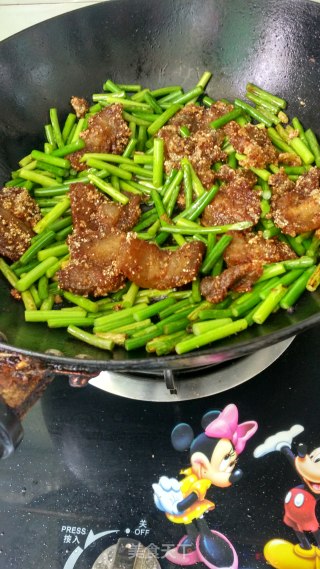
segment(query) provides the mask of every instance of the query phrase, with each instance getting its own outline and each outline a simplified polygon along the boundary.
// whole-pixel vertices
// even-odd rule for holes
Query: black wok
[[[185,89],[193,86],[205,69],[214,73],[207,93],[215,98],[244,96],[246,82],[252,81],[288,100],[290,117],[298,115],[305,127],[312,127],[320,136],[320,5],[306,0],[170,0],[113,0],[75,11],[41,23],[0,43],[0,182],[4,183],[17,166],[17,161],[43,141],[43,126],[48,120],[48,107],[57,107],[62,118],[70,111],[69,100],[72,95],[87,97],[100,90],[105,79],[111,78],[116,82],[139,82],[152,88],[169,84],[181,84]],[[185,356],[152,357],[143,351],[127,353],[119,349],[109,354],[80,343],[59,330],[48,330],[44,325],[24,323],[22,305],[10,297],[8,284],[1,278],[0,287],[0,327],[3,337],[0,348],[38,357],[53,365],[68,369],[84,369],[88,371],[104,368],[121,370],[140,368],[183,368],[215,363],[239,357],[294,335],[320,322],[320,293],[308,294],[300,300],[294,313],[279,312],[271,317],[265,325],[253,327],[237,336]]]

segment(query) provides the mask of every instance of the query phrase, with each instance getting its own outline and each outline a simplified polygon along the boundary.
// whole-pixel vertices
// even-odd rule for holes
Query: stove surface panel
[[[152,486],[161,476],[178,477],[180,469],[188,467],[188,453],[178,453],[170,444],[171,429],[179,422],[188,422],[197,434],[202,432],[201,418],[208,410],[224,408],[228,403],[236,403],[241,421],[256,419],[260,427],[239,458],[239,465],[244,472],[243,480],[227,489],[211,487],[207,496],[216,503],[216,508],[205,516],[210,528],[225,534],[234,545],[239,557],[239,569],[259,569],[267,566],[262,554],[265,543],[275,537],[295,541],[294,533],[282,523],[283,500],[289,488],[301,482],[283,455],[275,453],[259,459],[253,458],[253,450],[270,435],[298,423],[304,426],[305,432],[296,439],[307,444],[309,451],[320,444],[319,409],[318,350],[320,331],[314,328],[296,338],[286,352],[266,370],[248,382],[229,391],[198,400],[172,403],[149,403],[127,399],[108,394],[89,386],[83,389],[71,389],[64,378],[58,376],[24,420],[25,437],[15,454],[0,463],[0,568],[91,569],[102,552],[123,537],[138,540],[154,554],[163,569],[173,567],[164,557],[167,550],[177,544],[183,534],[182,526],[170,522],[154,505]]]

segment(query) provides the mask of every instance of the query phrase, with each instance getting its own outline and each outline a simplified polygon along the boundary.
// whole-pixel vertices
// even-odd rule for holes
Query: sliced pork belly
[[[215,178],[215,174],[211,168],[214,163],[221,160],[225,161],[227,156],[221,149],[225,136],[222,130],[214,130],[209,126],[211,121],[232,109],[233,107],[224,103],[217,103],[209,109],[191,104],[187,106],[180,111],[159,131],[158,136],[164,139],[165,147],[165,169],[168,175],[173,168],[179,169],[182,158],[187,157],[190,161],[205,188],[210,188]],[[180,126],[187,126],[190,132],[190,136],[184,138],[180,136]]]
[[[245,232],[232,232],[233,239],[225,251],[224,258],[228,267],[218,277],[205,277],[201,282],[201,294],[210,302],[216,303],[222,301],[230,290],[238,292],[246,292],[251,290],[253,284],[261,275],[263,271],[263,265],[274,262],[279,262],[288,259],[296,258],[296,254],[287,245],[276,238],[264,239],[261,233]]]
[[[121,104],[114,104],[107,107],[90,117],[88,123],[88,128],[79,135],[85,142],[85,148],[87,152],[104,152],[117,154],[121,154],[124,150],[128,142],[131,132],[126,122],[122,116],[123,109]]]
[[[278,154],[269,138],[266,129],[249,123],[241,127],[236,121],[231,121],[223,128],[228,137],[231,144],[237,152],[246,155],[246,159],[239,163],[243,166],[248,167],[264,168],[269,164],[276,164],[278,161]]]
[[[141,200],[140,195],[130,195],[128,204],[124,205],[119,204],[109,199],[91,184],[77,183],[71,184],[69,193],[70,197],[74,231],[83,232],[90,230],[104,232],[113,228],[122,231],[127,231],[133,228],[138,221],[141,214],[140,206]]]
[[[240,221],[248,221],[255,225],[259,220],[261,211],[260,202],[260,193],[252,188],[256,182],[256,176],[248,171],[249,177],[245,171],[235,170],[223,165],[218,174],[223,179],[227,181],[221,186],[213,201],[206,207],[202,216],[201,221],[202,225],[206,226],[221,225],[239,222]]]
[[[83,98],[79,97],[73,96],[70,101],[71,105],[73,108],[75,112],[78,119],[82,118],[86,115],[89,110],[90,106],[87,100]]]
[[[273,190],[271,201],[271,214],[276,226],[280,228],[283,233],[291,236],[295,236],[300,233],[320,229],[320,168],[313,167],[307,173],[300,176],[296,182],[291,181],[282,168],[279,173],[270,176],[269,183]]]
[[[98,239],[92,234],[79,242],[74,240],[71,244],[71,259],[64,268],[60,270],[58,276],[60,288],[80,295],[86,296],[91,295],[96,297],[103,296],[110,292],[116,291],[124,285],[125,281],[125,276],[121,273],[118,261],[122,247],[125,241],[125,233],[112,232],[106,237]]]
[[[169,288],[179,287],[191,282],[196,278],[200,268],[205,249],[204,243],[195,241],[187,243],[175,251],[161,249],[155,244],[138,239],[134,233],[128,233],[126,239],[126,243],[123,248],[119,263],[122,272],[127,278],[141,287],[146,288],[155,288],[161,290]]]
[[[106,107],[90,117],[88,123],[88,128],[79,135],[85,141],[85,148],[67,156],[70,161],[73,168],[78,171],[87,168],[80,160],[85,152],[92,152],[122,154],[128,142],[131,132],[126,122],[122,117],[122,106],[119,104],[114,104]]]
[[[60,270],[58,274],[59,285],[62,289],[86,296],[102,296],[119,289],[124,285],[125,279],[118,262],[122,248],[125,244],[125,232],[133,227],[139,219],[140,213],[140,197],[135,195],[130,198],[128,204],[124,205],[117,204],[107,198],[91,184],[76,183],[71,185],[70,190],[71,209],[73,218],[74,230],[68,241],[70,252],[70,260],[65,267]]]
[[[231,103],[227,103],[223,101],[216,101],[216,102],[206,109],[205,118],[206,123],[210,125],[211,122],[216,120],[221,117],[230,112],[234,109],[234,107]]]
[[[40,210],[34,199],[30,195],[26,189],[10,187],[12,188],[3,188],[0,192],[0,254],[13,261],[18,260],[31,244],[31,239],[34,235],[33,227],[41,218]]]
[[[210,123],[220,117],[230,112],[234,108],[232,104],[228,104],[222,101],[218,101],[207,108],[192,104],[188,104],[173,116],[168,122],[168,124],[176,127],[187,126],[192,135],[200,130],[205,130],[209,129],[212,130]]]
[[[226,249],[224,254],[224,258],[228,267],[234,266],[250,262],[257,262],[261,264],[266,264],[296,258],[294,251],[285,243],[276,238],[265,239],[261,232],[254,233],[250,231],[246,232],[229,232],[233,237],[232,241]]]
[[[221,302],[226,296],[230,290],[235,290],[239,292],[245,292],[251,289],[252,284],[260,277],[263,271],[262,265],[259,263],[245,263],[240,265],[236,265],[226,269],[219,275],[215,277],[205,277],[201,282],[201,293],[209,302],[216,303]]]

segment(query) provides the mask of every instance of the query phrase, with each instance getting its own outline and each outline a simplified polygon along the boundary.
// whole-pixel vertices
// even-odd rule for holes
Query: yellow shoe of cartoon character
[[[304,549],[298,544],[293,544],[287,541],[279,539],[274,539],[267,543],[264,548],[264,554],[266,561],[276,569],[318,569],[316,548],[313,546],[308,550]]]
[[[316,549],[316,569],[320,569],[320,549],[318,546]]]

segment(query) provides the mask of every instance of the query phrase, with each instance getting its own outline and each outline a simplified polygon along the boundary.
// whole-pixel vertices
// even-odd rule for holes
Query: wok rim
[[[20,354],[43,362],[57,370],[81,370],[87,372],[107,370],[112,371],[137,371],[143,367],[147,369],[162,369],[180,370],[210,365],[214,366],[220,364],[246,356],[254,352],[278,343],[283,340],[295,336],[316,326],[320,323],[320,312],[303,321],[274,332],[267,335],[244,341],[234,347],[228,346],[195,351],[180,355],[172,354],[160,357],[153,357],[149,359],[138,358],[127,360],[98,360],[55,355],[17,347],[5,342],[0,342],[0,351]]]

